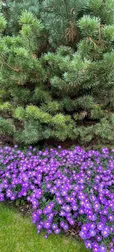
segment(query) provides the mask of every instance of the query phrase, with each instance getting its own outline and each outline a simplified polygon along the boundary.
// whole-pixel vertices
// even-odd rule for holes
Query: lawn
[[[44,239],[44,237],[43,233],[39,234],[38,235],[35,227],[36,226],[31,223],[31,219],[27,217],[24,217],[18,212],[14,209],[6,205],[1,203],[0,206],[0,251],[5,252],[84,252],[88,251],[84,246],[83,244],[71,238],[68,238],[62,235],[50,235],[49,239]]]

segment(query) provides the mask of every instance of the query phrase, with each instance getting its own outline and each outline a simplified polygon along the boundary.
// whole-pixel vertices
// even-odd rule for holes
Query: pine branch
[[[63,0],[63,1],[65,5],[67,17],[67,19],[69,19],[69,15],[68,8],[67,0]]]
[[[3,64],[7,66],[9,68],[15,72],[17,72],[17,73],[21,71],[21,70],[11,66],[7,63],[3,61]],[[1,59],[3,60],[2,56]]]

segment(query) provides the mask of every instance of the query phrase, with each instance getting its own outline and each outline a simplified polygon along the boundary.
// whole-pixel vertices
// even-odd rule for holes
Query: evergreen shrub
[[[52,139],[62,141],[69,139],[78,141],[80,143],[89,143],[93,141],[100,142],[106,144],[114,140],[114,89],[113,85],[114,79],[114,52],[113,48],[114,40],[114,1],[110,0],[102,1],[103,0],[65,1],[50,1],[23,1],[23,6],[17,1],[8,1],[1,7],[0,24],[0,123],[0,135],[10,135],[13,140],[21,144],[35,144],[41,140]],[[11,11],[15,11],[15,18],[11,17]]]

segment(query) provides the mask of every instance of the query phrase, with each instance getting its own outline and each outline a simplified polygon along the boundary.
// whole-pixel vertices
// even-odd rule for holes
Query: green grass
[[[39,234],[37,234],[36,227],[31,223],[31,219],[27,217],[24,217],[18,212],[14,209],[6,205],[1,203],[0,206],[0,251],[3,252],[86,252],[89,250],[86,250],[83,244],[73,239],[68,237],[68,238],[63,235],[50,235],[48,239],[44,239],[44,235],[43,233]]]

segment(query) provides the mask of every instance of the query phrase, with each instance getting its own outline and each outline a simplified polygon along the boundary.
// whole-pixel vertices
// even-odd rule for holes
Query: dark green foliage
[[[50,139],[63,140],[70,139],[78,141],[81,143],[96,141],[100,141],[104,143],[108,143],[114,139],[114,89],[113,85],[114,81],[114,52],[113,48],[114,38],[114,1],[110,0],[102,1],[103,0],[65,1],[53,1],[49,0],[41,1],[23,1],[23,6],[17,1],[7,1],[7,5],[2,8],[2,13],[0,17],[0,30],[1,34],[0,55],[0,134],[10,134],[17,142],[27,144],[34,144],[41,140]],[[11,9],[15,14],[11,22]],[[9,23],[6,25],[7,18]],[[26,10],[21,13],[22,9]],[[6,6],[8,17],[6,14]],[[32,10],[30,6],[33,6]]]
[[[14,34],[18,33],[19,29],[20,31],[20,26],[18,20],[19,22],[19,18],[23,10],[26,10],[31,12],[37,16],[38,17],[39,17],[40,7],[40,1],[38,0],[23,0],[19,1],[15,0],[6,0],[2,1],[2,12],[4,13],[5,17],[6,18],[8,22],[7,26],[6,33],[11,35]]]

